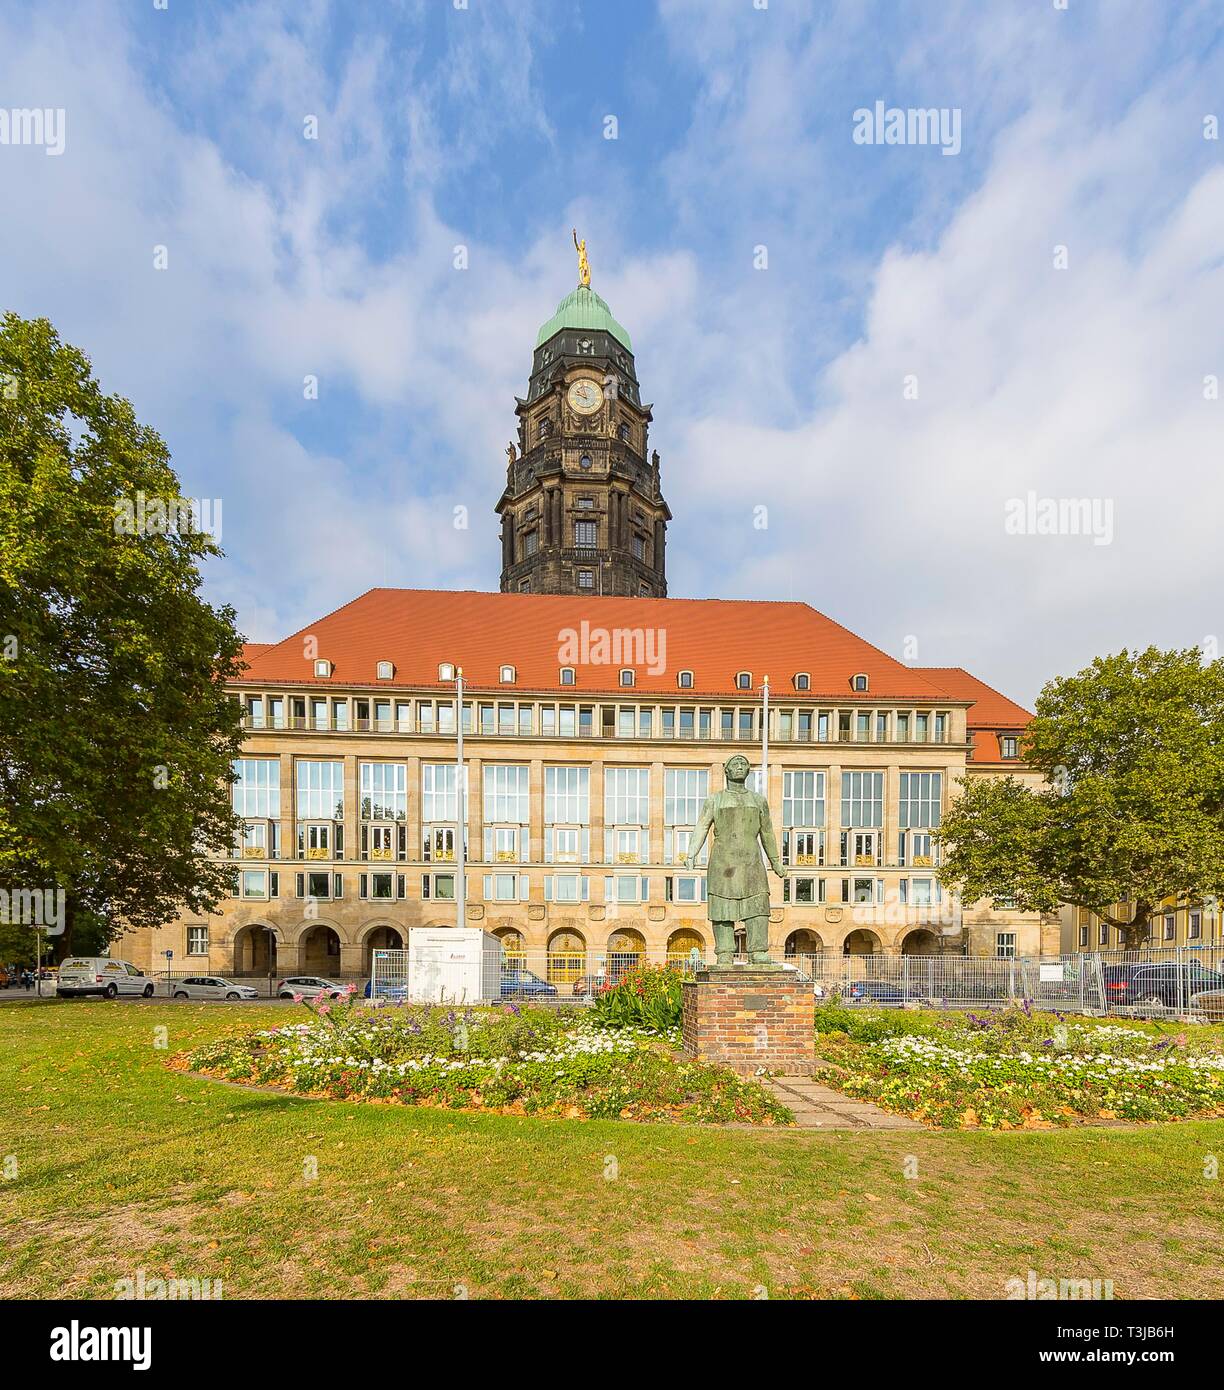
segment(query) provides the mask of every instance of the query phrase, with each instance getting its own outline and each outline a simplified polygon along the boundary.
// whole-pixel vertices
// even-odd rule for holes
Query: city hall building
[[[540,330],[501,498],[501,593],[374,589],[277,644],[250,644],[235,693],[247,735],[232,794],[244,830],[233,851],[234,893],[213,915],[191,915],[123,942],[135,963],[238,974],[366,974],[373,950],[404,945],[409,927],[455,925],[461,893],[466,917],[558,983],[602,972],[606,963],[712,955],[703,876],[683,865],[704,798],[723,785],[722,764],[735,751],[749,755],[758,789],[767,793],[788,879],[771,879],[770,949],[777,957],[814,952],[1031,955],[1058,951],[1059,923],[994,901],[962,907],[940,889],[935,832],[962,776],[1027,775],[1017,758],[1028,713],[960,668],[916,668],[897,661],[805,604],[666,598],[666,504],[628,334],[584,282]],[[456,872],[462,819],[467,882]]]

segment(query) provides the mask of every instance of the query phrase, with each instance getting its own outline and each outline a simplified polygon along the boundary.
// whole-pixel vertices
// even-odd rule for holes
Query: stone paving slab
[[[764,1082],[767,1089],[794,1114],[796,1127],[801,1129],[822,1130],[879,1130],[924,1129],[920,1121],[888,1112],[871,1103],[849,1097],[809,1077],[782,1074]]]

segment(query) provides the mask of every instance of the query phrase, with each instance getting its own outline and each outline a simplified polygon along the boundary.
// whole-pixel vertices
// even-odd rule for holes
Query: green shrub
[[[925,1016],[906,1010],[873,1010],[858,1006],[847,1006],[837,996],[816,1006],[815,1013],[815,1029],[818,1034],[840,1033],[859,1043],[874,1042],[886,1037],[905,1035],[929,1035],[938,1029],[938,1023]]]
[[[614,1028],[633,1027],[649,1028],[665,1031],[680,1028],[682,1017],[682,976],[678,971],[662,966],[649,966],[629,971],[617,985],[607,988],[597,996],[593,1009],[593,1015],[598,1026]]]

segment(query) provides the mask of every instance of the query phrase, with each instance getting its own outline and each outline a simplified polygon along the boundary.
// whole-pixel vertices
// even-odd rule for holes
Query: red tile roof
[[[951,697],[975,702],[966,714],[969,728],[990,727],[1003,729],[1022,728],[1032,720],[1033,714],[960,667],[921,667],[916,669],[927,679]]]
[[[967,726],[974,734],[974,744],[970,761],[976,763],[1011,763],[1015,760],[1002,758],[997,731],[1021,731],[1034,717],[1031,713],[960,667],[923,667],[918,669],[931,683],[940,686],[949,696],[974,701],[966,714]]]
[[[242,681],[328,686],[438,687],[438,664],[447,661],[462,667],[468,685],[474,689],[547,691],[574,695],[617,692],[619,668],[633,666],[637,691],[676,693],[679,670],[692,670],[694,695],[733,694],[737,671],[750,670],[754,688],[767,673],[775,695],[794,696],[793,675],[806,671],[811,677],[806,699],[852,700],[851,677],[864,672],[869,678],[868,696],[931,702],[980,698],[977,690],[962,698],[922,671],[902,664],[804,603],[724,600],[648,599],[390,589],[371,590],[277,644],[247,644],[249,667]],[[600,630],[636,632],[639,647],[601,663],[594,648]],[[330,678],[316,678],[306,642],[310,637],[317,657],[333,663]],[[586,623],[587,649],[571,661],[563,650],[568,634],[580,643]],[[561,687],[558,673],[564,664],[576,667],[576,685]],[[514,665],[517,677],[514,687],[500,684],[501,665]],[[394,662],[393,680],[377,681],[378,661]]]

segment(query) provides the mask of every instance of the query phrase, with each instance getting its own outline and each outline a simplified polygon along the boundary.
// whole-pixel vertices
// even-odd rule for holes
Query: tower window
[[[583,453],[580,457],[579,463],[581,468],[588,471],[592,465],[591,457],[587,454]]]
[[[560,669],[560,685],[575,685],[575,673],[574,668],[566,667]]]
[[[678,673],[678,686],[682,689],[689,689],[693,688],[693,672],[690,670],[683,670]]]
[[[594,505],[594,499],[589,496],[580,496],[577,500],[577,504],[580,509],[586,510],[593,509]]]
[[[594,350],[594,344],[592,340],[588,338],[584,338],[578,341],[578,352],[587,355],[593,354]]]
[[[645,556],[645,541],[643,537],[639,535],[634,535],[632,547],[634,558],[640,560],[644,560]]]
[[[623,441],[628,441],[630,436],[630,431],[628,425],[622,422],[619,427],[619,438]]]
[[[525,557],[529,557],[535,555],[538,550],[538,531],[534,529],[524,534],[523,541],[523,552]]]
[[[552,424],[550,420],[546,418],[539,423],[538,436],[542,439],[547,439],[552,434]]]
[[[735,678],[735,685],[737,689],[748,690],[752,689],[752,677],[750,672],[738,672]]]
[[[580,520],[574,522],[574,544],[578,547],[594,547],[597,542],[597,525],[595,521]]]
[[[519,592],[523,593],[527,593],[531,591],[531,582],[529,578],[525,578],[519,581]]]
[[[578,588],[584,590],[592,590],[594,587],[594,576],[592,571],[588,570],[579,570],[577,576]]]
[[[619,682],[622,687],[632,687],[635,683],[635,673],[633,669],[627,668],[619,670]]]

